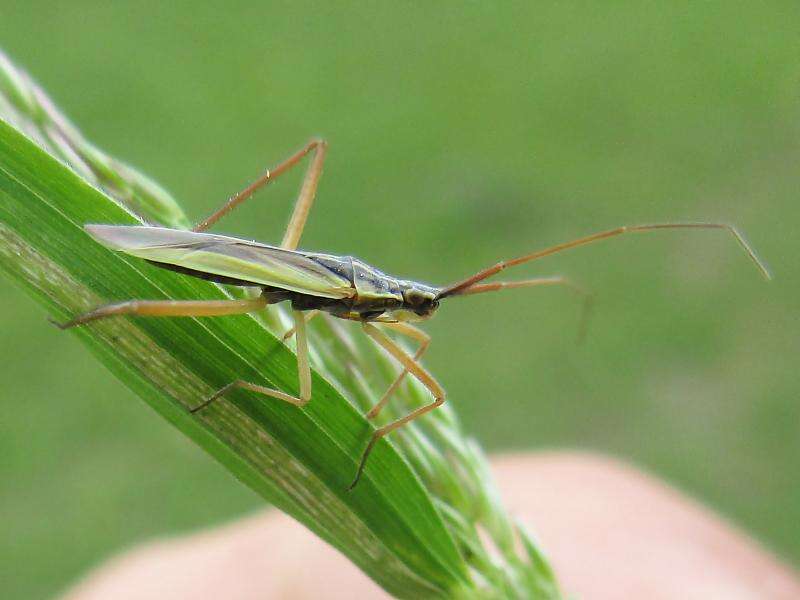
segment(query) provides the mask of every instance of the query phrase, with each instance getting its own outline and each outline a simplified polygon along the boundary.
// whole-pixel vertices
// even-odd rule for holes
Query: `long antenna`
[[[538,286],[563,286],[583,297],[583,305],[580,318],[577,339],[579,343],[583,341],[588,330],[588,324],[594,300],[594,296],[582,286],[563,276],[552,276],[518,281],[506,281],[474,284],[452,295],[457,296],[473,295],[507,289],[524,288]]]
[[[693,223],[666,223],[624,226],[601,232],[560,244],[506,261],[502,261],[450,286],[443,289],[437,297],[440,298],[465,293],[467,289],[475,284],[508,268],[542,258],[569,249],[631,232],[640,232],[664,229],[725,229],[732,234],[767,280],[771,279],[771,275],[767,267],[759,258],[738,230],[730,224],[695,222]]]

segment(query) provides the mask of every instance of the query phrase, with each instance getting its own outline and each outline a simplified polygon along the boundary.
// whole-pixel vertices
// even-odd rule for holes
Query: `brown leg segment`
[[[296,351],[297,355],[300,396],[304,404],[311,398],[311,375],[308,354],[306,323],[303,313],[294,309],[293,313],[297,338],[296,343]]]
[[[266,298],[262,296],[253,299],[241,300],[196,301],[148,301],[136,300],[106,305],[79,316],[65,323],[56,325],[62,329],[66,329],[108,317],[122,315],[165,317],[185,317],[218,316],[247,313],[261,310],[267,306]],[[311,382],[305,326],[302,312],[294,311],[298,339],[297,348],[300,397],[296,397],[274,389],[240,380],[236,380],[222,388],[190,412],[194,413],[207,406],[231,389],[240,388],[259,393],[285,401],[298,406],[303,406],[309,401],[311,393]]]
[[[290,250],[296,250],[316,195],[317,186],[322,173],[322,169],[327,147],[326,143],[322,141],[317,141],[315,154],[305,176],[304,180],[280,247]]]
[[[313,151],[313,159],[304,178],[302,186],[281,245],[282,248],[293,250],[297,247],[314,200],[324,161],[327,145],[324,140],[312,140],[301,149],[273,169],[268,171],[246,188],[228,200],[222,207],[196,226],[193,230],[199,232],[207,229],[250,197],[258,190],[292,168],[305,156]],[[284,340],[297,333],[297,351],[300,398],[279,391],[238,380],[227,385],[191,412],[195,412],[208,405],[229,390],[237,387],[260,393],[302,406],[309,401],[311,394],[311,378],[307,347],[306,322],[315,316],[318,311],[313,311],[306,317],[300,311],[294,311],[295,326],[285,334]]]
[[[413,357],[413,361],[419,361],[429,346],[431,338],[427,333],[407,323],[385,323],[384,326],[392,329],[417,341],[420,345]],[[409,370],[404,367],[380,399],[366,415],[367,419],[372,419],[376,417],[387,403],[392,395],[397,389],[405,378]]]
[[[291,230],[295,239],[295,246],[302,230],[316,190],[317,184],[322,168],[326,145],[325,141],[316,139],[310,141],[301,149],[272,169],[267,171],[247,187],[230,198],[223,206],[193,228],[193,231],[201,232],[206,230],[249,198],[257,191],[289,170],[310,152],[315,151],[314,159],[305,178],[298,200],[287,231],[287,236]]]
[[[421,382],[434,395],[434,401],[413,411],[409,414],[387,425],[375,430],[363,454],[354,480],[348,489],[352,490],[358,482],[362,474],[368,458],[374,446],[380,438],[443,404],[445,400],[445,393],[443,389],[431,374],[420,365],[398,345],[375,326],[368,323],[363,323],[364,331],[386,351],[402,364],[404,368]]]
[[[282,391],[241,380],[236,380],[223,387],[199,405],[189,411],[195,413],[208,406],[232,389],[244,389],[288,402],[296,406],[301,407],[308,403],[311,397],[311,376],[309,363],[305,324],[302,312],[298,311],[293,311],[297,333],[297,351],[298,373],[300,393],[298,398]]]
[[[63,324],[55,324],[62,329],[66,329],[108,317],[120,315],[150,316],[157,317],[186,317],[219,316],[253,312],[263,309],[267,305],[265,297],[261,296],[253,299],[241,300],[184,301],[170,300],[133,300],[105,305],[83,314]]]
[[[198,406],[191,409],[190,412],[195,413],[205,408],[232,389],[243,389],[285,401],[300,407],[305,405],[307,401],[274,389],[241,380],[235,380],[220,389]]]

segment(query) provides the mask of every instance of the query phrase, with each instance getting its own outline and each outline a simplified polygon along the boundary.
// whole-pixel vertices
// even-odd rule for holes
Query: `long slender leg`
[[[288,402],[299,407],[305,406],[311,397],[311,376],[309,363],[305,323],[302,312],[298,311],[293,311],[297,333],[297,351],[298,373],[300,393],[298,398],[282,391],[241,380],[235,380],[220,389],[199,405],[189,411],[195,413],[205,408],[232,389],[244,389]]]
[[[392,329],[416,341],[420,344],[416,352],[413,357],[413,360],[418,362],[429,347],[431,337],[423,331],[407,323],[385,323],[384,326]],[[366,415],[367,419],[374,419],[388,402],[390,398],[400,385],[408,373],[408,369],[404,367],[380,399]]]
[[[56,323],[61,329],[65,329],[100,319],[120,315],[152,316],[157,317],[183,317],[218,316],[247,313],[263,309],[267,304],[266,299],[262,296],[254,299],[238,300],[196,301],[146,301],[136,300],[106,305],[79,316],[63,324]],[[298,406],[304,406],[311,398],[311,381],[305,324],[302,313],[294,310],[295,325],[298,337],[297,349],[300,396],[296,397],[274,389],[241,380],[234,381],[223,387],[197,407],[190,411],[194,413],[207,406],[230,390],[236,388],[245,389],[279,399]]]
[[[318,141],[315,154],[307,171],[291,217],[280,247],[290,250],[296,249],[315,198],[318,184],[321,175],[327,147],[326,142]]]
[[[120,315],[150,316],[159,317],[186,317],[217,316],[248,313],[263,309],[267,304],[266,300],[262,295],[257,298],[238,300],[185,301],[169,300],[133,300],[105,305],[78,316],[68,322],[55,324],[62,329],[66,329],[108,317]]]
[[[590,314],[593,303],[593,294],[571,280],[563,276],[554,276],[552,277],[536,278],[519,281],[501,282],[494,282],[482,284],[477,283],[461,290],[457,295],[470,295],[507,289],[542,286],[562,285],[583,296],[584,300],[579,323],[578,336],[579,343],[585,338]]]
[[[441,298],[453,295],[457,295],[479,282],[508,268],[576,247],[631,232],[641,232],[665,229],[723,229],[728,231],[742,247],[767,280],[771,278],[769,271],[736,228],[728,224],[712,223],[660,223],[655,224],[624,226],[590,235],[557,245],[509,260],[502,261],[448,287],[440,294]]]
[[[297,339],[296,346],[298,365],[298,371],[300,392],[300,396],[304,403],[310,399],[311,393],[311,377],[308,352],[306,322],[301,311],[293,310]]]
[[[300,200],[309,194],[312,200],[321,171],[321,167],[325,152],[326,144],[323,140],[315,139],[310,141],[302,148],[257,179],[245,188],[230,198],[223,206],[193,228],[193,231],[200,232],[206,230],[250,197],[258,190],[289,170],[311,151],[315,151],[314,160],[305,178],[300,195]],[[299,222],[299,232],[302,232],[302,228],[311,202],[306,202],[305,216],[300,217],[292,216],[290,223],[290,229],[293,223],[298,227],[296,221]],[[298,200],[298,205],[303,204]]]
[[[235,380],[220,389],[200,404],[189,411],[194,414],[205,408],[224,395],[228,392],[234,389],[243,389],[271,397],[288,402],[296,406],[303,407],[308,401],[277,390],[242,380]]]
[[[348,489],[352,490],[358,482],[364,469],[367,460],[374,446],[380,438],[443,404],[445,400],[445,392],[435,378],[389,337],[372,324],[363,323],[364,331],[416,378],[434,395],[434,401],[413,411],[409,414],[387,425],[375,430],[363,454],[354,480]]]

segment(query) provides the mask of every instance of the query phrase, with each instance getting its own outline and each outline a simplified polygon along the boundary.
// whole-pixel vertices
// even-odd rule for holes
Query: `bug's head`
[[[402,321],[418,321],[430,318],[435,312],[439,305],[438,296],[439,290],[430,286],[410,281],[400,281],[403,299],[403,304],[399,309],[394,311],[396,317]]]

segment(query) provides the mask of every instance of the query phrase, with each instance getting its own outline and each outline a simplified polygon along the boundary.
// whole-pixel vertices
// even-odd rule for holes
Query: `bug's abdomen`
[[[340,299],[332,299],[290,292],[283,290],[273,290],[265,289],[264,293],[270,303],[275,303],[287,300],[291,302],[293,309],[302,311],[313,310],[320,310],[328,313],[335,317],[348,320],[367,321],[375,320],[388,311],[398,306],[398,301],[392,298],[373,298],[366,301],[360,301],[356,298]]]

